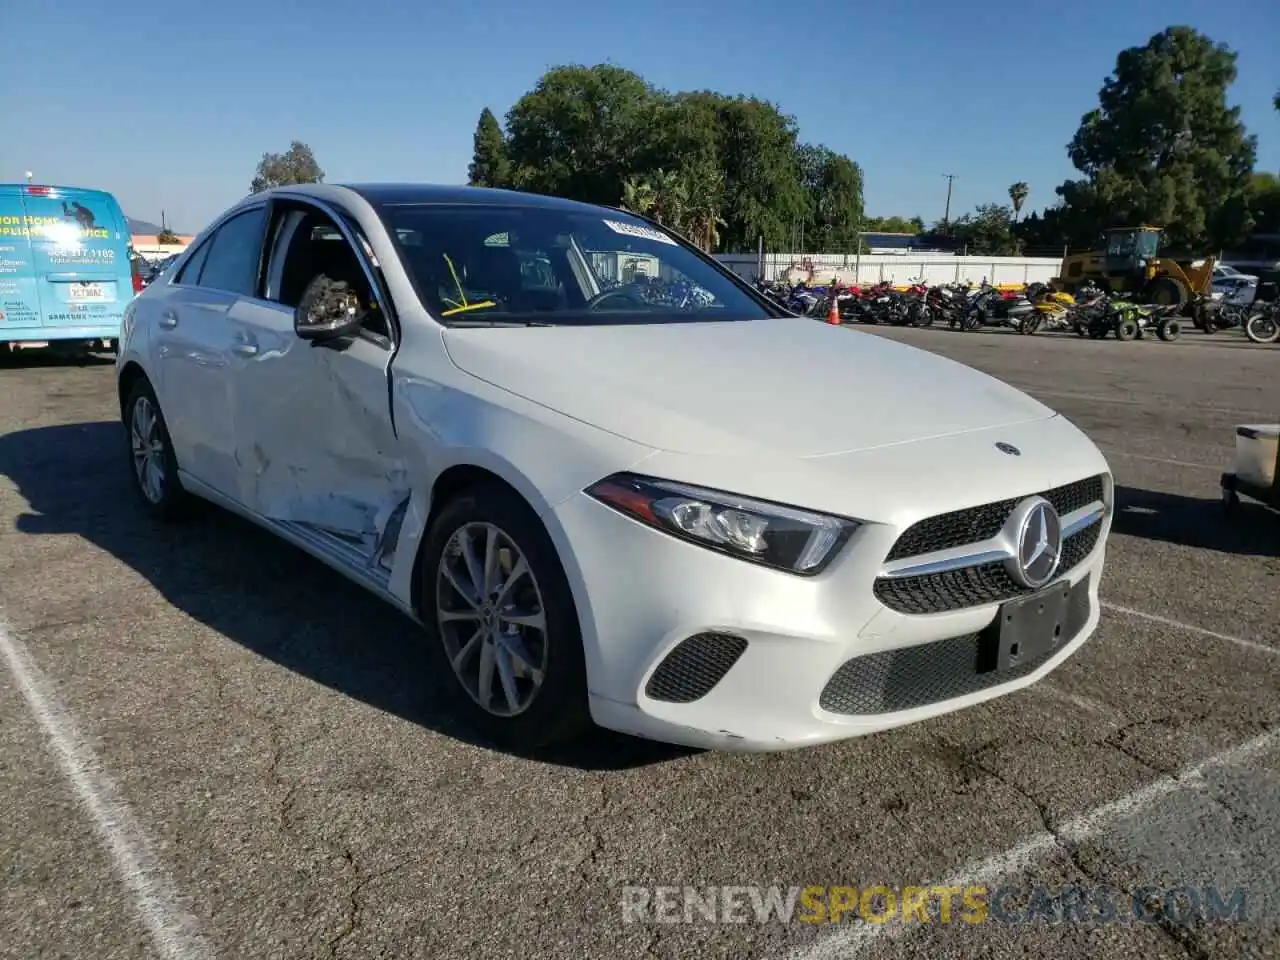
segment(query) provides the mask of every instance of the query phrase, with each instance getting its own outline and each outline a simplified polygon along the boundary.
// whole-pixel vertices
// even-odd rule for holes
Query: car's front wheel
[[[432,522],[424,547],[421,592],[422,619],[439,666],[453,675],[455,700],[474,725],[495,742],[516,749],[534,749],[576,737],[591,725],[586,697],[586,674],[580,626],[568,582],[554,545],[536,514],[515,493],[495,484],[466,491],[445,505]]]
[[[132,386],[124,406],[123,415],[134,487],[148,511],[162,520],[173,520],[181,516],[188,504],[188,496],[178,477],[178,468],[169,432],[154,391],[148,380],[139,378]]]

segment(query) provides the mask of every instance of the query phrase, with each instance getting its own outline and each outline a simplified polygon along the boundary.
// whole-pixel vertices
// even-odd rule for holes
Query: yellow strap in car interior
[[[446,254],[442,254],[457,290],[461,302],[442,297],[443,303],[454,304],[454,308],[442,312],[441,316],[445,317],[464,312],[498,306],[496,302],[490,300],[474,303],[468,303],[462,286],[451,258]]]
[[[484,301],[460,306],[443,312],[440,316],[445,317],[464,312],[497,306],[497,303],[493,301]]]

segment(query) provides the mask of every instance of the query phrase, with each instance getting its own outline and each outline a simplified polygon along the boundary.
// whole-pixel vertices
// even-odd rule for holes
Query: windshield
[[[408,204],[384,206],[379,212],[398,246],[402,261],[427,309],[444,324],[605,324],[751,320],[769,316],[767,309],[682,242],[641,220],[603,208],[596,213],[527,206]]]
[[[1117,258],[1154,258],[1158,252],[1159,234],[1151,231],[1117,231],[1110,234],[1106,255]]]

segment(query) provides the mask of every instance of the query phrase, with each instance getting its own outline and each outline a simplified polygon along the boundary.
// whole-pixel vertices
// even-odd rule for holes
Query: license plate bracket
[[[987,651],[988,668],[1001,672],[1017,668],[1043,659],[1067,639],[1072,590],[1070,582],[1062,581],[1031,595],[1006,602],[1001,606],[992,631],[994,641]]]

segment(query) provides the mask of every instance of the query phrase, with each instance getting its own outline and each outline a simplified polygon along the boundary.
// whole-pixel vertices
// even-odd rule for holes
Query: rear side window
[[[205,246],[209,248],[199,279],[200,286],[229,292],[250,297],[256,296],[266,208],[259,207],[234,216],[225,222]]]
[[[128,270],[127,262],[129,238],[118,206],[110,195],[68,190],[43,195],[27,193],[24,201],[33,257],[37,273],[110,275]]]
[[[201,270],[210,250],[211,242],[207,241],[199,246],[174,278],[174,282],[180,284],[196,285],[199,281]]]

